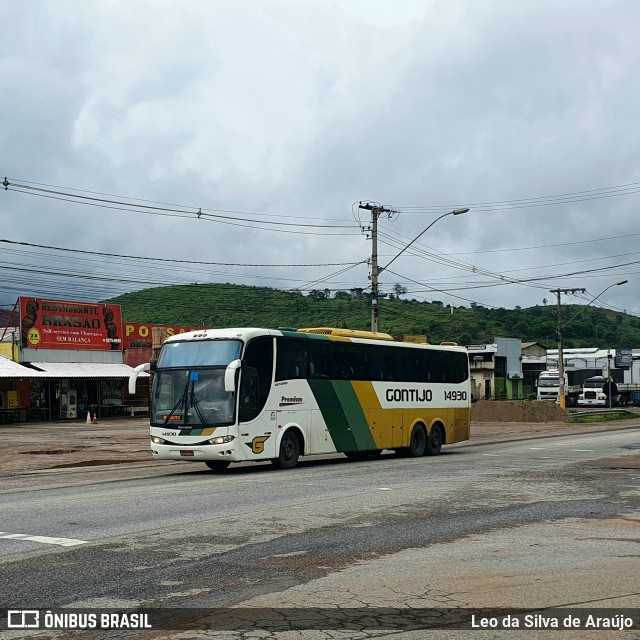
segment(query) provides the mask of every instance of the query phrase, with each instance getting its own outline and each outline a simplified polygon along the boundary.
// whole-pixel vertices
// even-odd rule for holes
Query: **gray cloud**
[[[383,264],[439,215],[462,203],[473,207],[467,215],[438,222],[414,247],[445,254],[476,268],[475,273],[406,253],[393,264],[398,275],[382,274],[383,290],[401,281],[419,298],[509,307],[539,304],[552,287],[584,287],[595,296],[612,282],[628,277],[629,285],[610,290],[601,302],[638,313],[635,265],[598,272],[586,271],[635,261],[639,192],[605,196],[601,188],[640,182],[635,114],[640,112],[640,92],[636,78],[640,49],[635,31],[640,17],[640,6],[630,0],[508,3],[493,1],[403,2],[400,9],[382,1],[285,3],[174,1],[76,3],[65,0],[5,6],[0,49],[3,174],[11,178],[211,210],[243,212],[223,215],[299,224],[286,231],[314,231],[303,224],[355,225],[351,203],[367,198],[403,210],[394,221],[382,221],[381,230],[397,240],[380,248]],[[7,191],[0,194],[0,225],[5,239],[112,253],[236,263],[329,263],[365,261],[371,250],[366,238],[354,228],[348,237],[269,232],[253,221],[242,226],[97,208]],[[290,288],[336,273],[340,267],[279,269],[238,267],[163,270],[131,262],[57,258],[48,253],[0,245],[0,261],[6,266],[44,265],[61,272],[137,274],[146,281],[221,281]],[[3,270],[0,303],[7,304],[18,292],[43,294],[44,276]],[[51,283],[51,297],[100,297],[112,291],[106,285],[79,279],[65,286],[61,277]],[[337,288],[368,285],[367,267],[363,264],[319,286]],[[541,206],[495,204],[558,194],[579,194]],[[503,283],[540,277],[535,286]],[[476,288],[478,281],[500,285]],[[131,288],[123,282],[112,290]]]

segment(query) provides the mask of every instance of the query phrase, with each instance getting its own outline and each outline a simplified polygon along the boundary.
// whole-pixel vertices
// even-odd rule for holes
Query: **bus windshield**
[[[196,340],[168,342],[163,345],[159,358],[153,384],[151,424],[178,428],[184,426],[199,427],[232,424],[234,420],[234,395],[224,390],[224,376],[227,365],[240,357],[243,344],[241,340],[229,339],[218,339],[214,340]]]
[[[158,369],[181,367],[226,366],[231,362],[239,358],[242,346],[241,340],[218,339],[220,340],[166,342],[163,346],[157,364]]]
[[[233,423],[234,419],[233,394],[224,390],[224,368],[188,369],[158,371],[154,377],[153,388],[153,414],[151,420],[152,424],[177,428],[183,426],[199,427],[220,425]]]

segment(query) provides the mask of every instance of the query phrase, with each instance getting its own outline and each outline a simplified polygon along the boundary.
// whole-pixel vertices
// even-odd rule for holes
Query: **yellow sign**
[[[40,333],[37,329],[33,328],[28,331],[28,341],[30,345],[37,346],[41,343],[41,337]]]

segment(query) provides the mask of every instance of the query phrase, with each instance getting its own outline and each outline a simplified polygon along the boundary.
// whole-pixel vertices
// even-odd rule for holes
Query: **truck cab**
[[[602,376],[594,376],[586,379],[583,383],[582,391],[578,398],[578,406],[597,406],[606,407],[608,403],[608,396],[604,391],[604,387],[606,383],[606,379]]]

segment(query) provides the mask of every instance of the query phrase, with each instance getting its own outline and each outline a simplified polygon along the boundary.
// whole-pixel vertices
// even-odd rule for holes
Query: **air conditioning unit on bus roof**
[[[339,337],[370,339],[393,341],[393,338],[389,334],[378,332],[352,330],[340,328],[334,328],[320,327],[318,328],[304,328],[298,329],[298,332],[307,333],[327,335]]]

